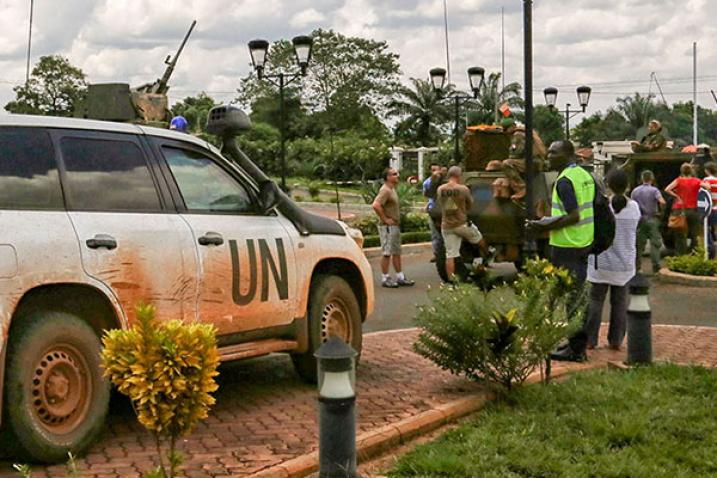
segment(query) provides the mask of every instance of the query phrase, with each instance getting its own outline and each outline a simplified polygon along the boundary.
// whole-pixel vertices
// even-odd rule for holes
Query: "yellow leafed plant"
[[[140,423],[155,435],[160,459],[160,466],[151,476],[173,476],[180,459],[174,449],[177,437],[190,433],[195,424],[208,416],[209,409],[216,402],[211,393],[218,389],[215,379],[219,362],[214,326],[208,324],[184,323],[178,320],[164,322],[156,320],[154,307],[140,304],[137,308],[137,322],[131,329],[108,331],[103,338],[103,348],[101,356],[105,374],[119,390],[130,398]],[[170,440],[169,463],[169,474],[165,470],[160,449],[162,440]]]

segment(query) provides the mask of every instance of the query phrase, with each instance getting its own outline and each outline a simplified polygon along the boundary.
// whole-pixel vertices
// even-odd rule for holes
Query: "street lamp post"
[[[287,192],[286,179],[285,114],[285,103],[284,88],[306,74],[311,55],[313,42],[310,36],[298,36],[291,39],[299,72],[290,72],[280,71],[276,73],[265,73],[266,59],[269,47],[269,42],[262,39],[252,40],[248,44],[252,64],[259,80],[265,80],[279,88],[280,100],[280,143],[281,189]]]
[[[467,70],[470,86],[473,94],[469,95],[452,89],[447,96],[440,99],[452,102],[454,109],[454,162],[459,164],[460,160],[459,131],[460,129],[460,109],[462,105],[478,97],[480,89],[484,83],[485,70],[481,67],[472,67]],[[443,68],[434,68],[429,71],[430,79],[434,90],[439,96],[444,91],[447,71]]]
[[[580,109],[571,109],[571,104],[567,103],[564,110],[557,110],[555,105],[557,101],[558,89],[554,87],[549,87],[544,89],[544,93],[546,104],[551,110],[554,109],[560,113],[565,115],[565,134],[566,140],[570,141],[570,128],[569,123],[570,119],[578,114],[585,112],[591,95],[591,88],[587,86],[581,86],[576,89],[579,103],[581,107]]]

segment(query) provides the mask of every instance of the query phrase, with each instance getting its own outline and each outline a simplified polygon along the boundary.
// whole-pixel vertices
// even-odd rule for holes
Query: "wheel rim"
[[[337,298],[333,298],[326,303],[322,312],[321,329],[321,338],[323,343],[331,337],[337,336],[349,344],[351,342],[352,334],[350,314],[348,308],[344,302]]]
[[[51,347],[39,358],[33,371],[32,388],[32,410],[39,423],[49,432],[59,435],[71,432],[84,420],[92,395],[91,375],[88,364],[81,353],[75,347],[65,344],[56,344]]]

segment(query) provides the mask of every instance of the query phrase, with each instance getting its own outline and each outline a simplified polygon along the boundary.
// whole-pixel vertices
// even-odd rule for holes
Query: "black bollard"
[[[318,349],[315,355],[318,360],[319,390],[319,478],[359,478],[356,469],[356,439],[355,398],[355,363],[356,351],[337,337],[332,337]]]
[[[652,360],[651,311],[649,301],[649,282],[646,277],[639,273],[628,283],[630,293],[627,318],[627,363],[631,365],[634,364],[650,364]]]

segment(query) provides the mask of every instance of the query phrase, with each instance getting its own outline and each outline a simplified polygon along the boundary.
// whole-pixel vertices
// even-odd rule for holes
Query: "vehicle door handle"
[[[224,240],[221,234],[213,232],[207,232],[205,235],[198,238],[198,244],[205,246],[213,245],[218,246],[223,244]]]
[[[115,238],[109,235],[105,234],[97,234],[94,238],[86,240],[86,244],[88,248],[94,249],[103,248],[110,250],[117,248],[117,242]]]

